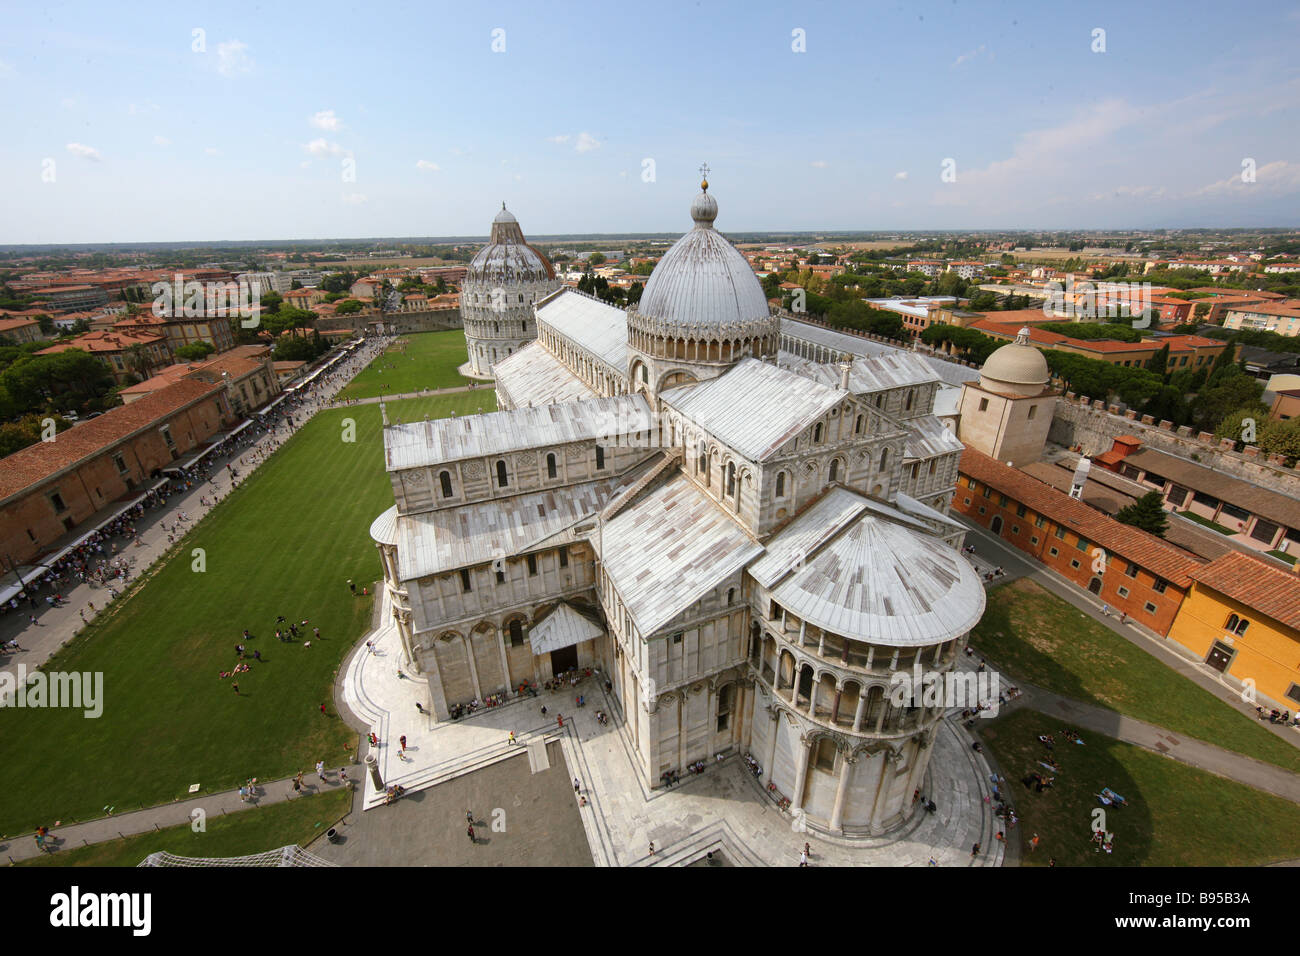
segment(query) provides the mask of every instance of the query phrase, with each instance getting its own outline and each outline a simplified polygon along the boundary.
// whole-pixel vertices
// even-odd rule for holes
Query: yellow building
[[[1300,703],[1300,576],[1258,558],[1233,551],[1191,573],[1193,584],[1178,612],[1168,636],[1184,645],[1215,669],[1240,681],[1253,680],[1262,705],[1265,697],[1293,711]]]

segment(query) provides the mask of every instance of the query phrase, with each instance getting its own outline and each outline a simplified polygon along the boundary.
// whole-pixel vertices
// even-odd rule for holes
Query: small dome
[[[995,350],[981,368],[981,379],[1007,384],[1044,386],[1048,383],[1050,376],[1048,365],[1042,353],[1028,342],[1030,331],[1027,327],[1021,329],[1015,341]]]
[[[543,254],[528,244],[516,219],[503,204],[493,221],[489,243],[478,252],[467,269],[466,282],[471,283],[509,284],[555,279],[554,267]]]
[[[762,286],[747,260],[726,238],[712,228],[718,212],[716,200],[707,194],[707,180],[689,208],[696,225],[672,246],[655,267],[645,286],[636,310],[641,315],[691,326],[743,323],[769,318],[770,312]]]

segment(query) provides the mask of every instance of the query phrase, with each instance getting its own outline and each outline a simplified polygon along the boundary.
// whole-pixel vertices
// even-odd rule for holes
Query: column
[[[810,686],[810,698],[808,708],[808,717],[814,718],[819,681],[814,671],[812,682]]]
[[[496,630],[498,647],[504,683],[507,694],[510,694],[513,689],[508,662],[508,657],[505,646],[506,632],[498,628]]]
[[[868,689],[859,683],[859,696],[854,718],[853,729],[854,733],[860,733],[868,695]]]
[[[796,811],[802,808],[803,791],[806,783],[807,770],[811,748],[811,741],[800,738],[800,747],[796,752],[797,768],[794,792],[791,798],[791,810]]]
[[[846,753],[842,759],[830,824],[831,830],[843,833],[843,814],[846,795],[853,775],[856,759]]]
[[[763,766],[769,784],[773,782],[774,763],[778,732],[780,728],[780,712],[774,706],[771,718],[770,736],[767,753]]]
[[[482,694],[472,644],[472,633],[464,638],[467,658],[475,698],[481,701],[483,695]]]
[[[677,766],[679,771],[686,768],[686,728],[685,723],[687,711],[686,691],[684,687],[677,695],[677,713],[678,741]]]

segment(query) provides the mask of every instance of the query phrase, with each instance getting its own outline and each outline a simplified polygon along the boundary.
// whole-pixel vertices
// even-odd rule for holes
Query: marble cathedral
[[[581,667],[598,668],[612,683],[612,704],[647,786],[662,786],[664,774],[727,752],[749,752],[763,768],[762,784],[816,829],[853,838],[882,833],[909,819],[942,718],[942,705],[897,704],[890,692],[891,674],[949,671],[986,603],[982,582],[962,556],[963,526],[948,515],[962,447],[935,400],[954,391],[934,362],[906,350],[876,347],[773,311],[745,257],[713,226],[719,209],[706,180],[689,208],[694,225],[658,262],[637,305],[625,311],[556,283],[549,262],[524,242],[517,223],[503,207],[462,291],[471,364],[494,375],[499,411],[443,420],[385,424],[384,455],[396,502],[372,526],[409,670],[427,685],[427,709],[443,720],[456,705]]]

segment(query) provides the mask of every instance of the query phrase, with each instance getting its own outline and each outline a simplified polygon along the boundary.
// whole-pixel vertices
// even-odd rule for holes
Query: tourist
[[[800,852],[800,858],[799,867],[806,867],[809,865],[808,858],[808,854],[806,849]]]
[[[236,695],[240,694],[238,682],[232,682],[232,687]]]
[[[355,597],[356,594],[356,588],[354,582],[349,578],[347,582],[349,588],[351,592]]]
[[[1029,843],[1031,852],[1036,850],[1040,840],[1039,834],[1034,833]]]
[[[467,827],[467,834],[470,841],[472,845],[476,842],[475,837],[475,832],[472,823]]]
[[[425,712],[423,707],[421,703],[417,701],[415,704],[419,713],[423,715]]]
[[[579,793],[581,789],[580,780],[576,778],[574,780],[574,786],[575,794]]]
[[[513,730],[508,733],[508,745],[514,745],[517,743],[514,731]]]
[[[978,841],[972,845],[971,856],[972,860],[976,858],[980,851],[981,845]]]
[[[468,824],[472,827],[474,821],[472,809],[471,811],[467,811],[466,816]]]
[[[326,703],[321,703],[319,708],[320,712],[323,716],[327,716]]]
[[[404,752],[406,748],[406,741],[407,739],[405,735],[401,735],[399,738],[400,749]]]
[[[318,761],[315,768],[319,778],[324,783],[326,779],[323,760]]]
[[[557,714],[557,719],[558,725],[561,729],[563,726],[563,719],[562,714]]]
[[[655,850],[653,840],[649,844],[649,855],[655,855]]]

